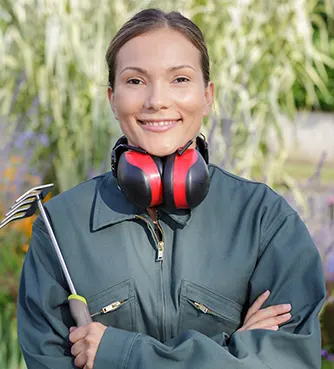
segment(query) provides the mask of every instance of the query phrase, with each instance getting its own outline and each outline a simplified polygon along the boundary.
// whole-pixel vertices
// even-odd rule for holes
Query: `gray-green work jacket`
[[[170,212],[160,208],[158,213],[162,236],[160,240],[147,213],[128,203],[122,195],[111,173],[99,176],[55,197],[45,204],[64,257],[78,294],[86,297],[93,320],[108,326],[98,347],[94,369],[306,369],[320,369],[321,338],[318,314],[325,298],[324,276],[319,254],[303,222],[285,200],[264,184],[244,180],[210,164],[211,187],[206,198],[196,209]],[[74,369],[67,329],[74,323],[70,315],[67,301],[69,290],[42,220],[38,218],[34,225],[31,245],[25,259],[20,287],[18,308],[19,340],[29,369]],[[236,332],[243,322],[246,312],[258,296],[268,289],[272,292],[263,307],[286,303],[292,304],[292,318],[277,331],[259,329]]]

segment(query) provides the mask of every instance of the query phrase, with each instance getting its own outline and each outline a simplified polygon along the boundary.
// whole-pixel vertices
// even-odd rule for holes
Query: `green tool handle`
[[[78,327],[88,325],[88,324],[93,322],[88,309],[87,302],[85,298],[79,295],[78,295],[73,294],[68,297],[69,303],[70,312]]]

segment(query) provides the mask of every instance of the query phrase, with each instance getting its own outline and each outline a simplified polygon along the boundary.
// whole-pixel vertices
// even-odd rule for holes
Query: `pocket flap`
[[[214,312],[230,320],[232,320],[239,324],[241,317],[242,306],[236,302],[230,299],[210,290],[205,287],[198,285],[194,283],[183,280],[181,290],[181,297],[194,302],[202,304]]]
[[[128,279],[118,284],[93,295],[87,298],[87,302],[91,313],[95,313],[95,312],[100,310],[109,304],[118,301],[127,300],[135,296],[134,295],[133,283],[132,279]]]

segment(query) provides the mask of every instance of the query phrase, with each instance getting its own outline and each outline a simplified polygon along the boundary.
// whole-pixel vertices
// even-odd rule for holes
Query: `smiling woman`
[[[109,65],[109,82],[110,86],[108,92],[110,102],[116,117],[120,122],[121,128],[131,144],[140,146],[153,155],[165,156],[175,151],[197,135],[200,130],[203,117],[208,115],[213,99],[213,83],[207,80],[208,75],[203,70],[203,65],[208,66],[208,60],[207,53],[202,53],[194,44],[194,39],[199,44],[204,44],[204,39],[198,35],[192,34],[192,38],[186,36],[164,21],[160,25],[156,25],[154,32],[147,32],[147,25],[142,22],[142,29],[136,24],[137,20],[133,18],[132,26],[137,28],[136,32],[137,36],[123,44],[126,39],[125,35],[116,37],[118,48],[112,43],[107,54],[107,61]],[[169,17],[176,23],[178,19],[182,19],[179,14],[175,13]],[[132,30],[130,21],[128,31]],[[113,53],[117,53],[116,59]]]
[[[320,368],[320,328],[318,315],[325,298],[324,277],[320,257],[302,220],[284,199],[264,184],[245,180],[209,163],[207,142],[199,134],[204,116],[209,113],[213,98],[214,88],[209,76],[209,61],[203,35],[196,25],[177,12],[168,13],[148,8],[137,14],[122,27],[111,43],[106,56],[109,72],[108,99],[124,134],[117,142],[112,153],[112,171],[87,181],[47,202],[46,207],[72,278],[79,294],[85,296],[94,323],[76,327],[66,302],[68,289],[58,266],[43,223],[39,217],[34,226],[31,246],[25,261],[19,295],[18,318],[20,343],[29,369],[74,368],[94,369],[119,368],[129,369],[212,368],[237,369]]]

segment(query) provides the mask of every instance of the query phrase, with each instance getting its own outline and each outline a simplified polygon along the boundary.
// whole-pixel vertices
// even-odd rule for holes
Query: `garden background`
[[[334,4],[332,0],[181,0],[175,1],[93,0],[0,0],[0,219],[17,197],[34,185],[51,182],[56,183],[51,196],[109,169],[111,147],[120,133],[118,126],[111,113],[106,96],[107,72],[104,57],[109,42],[119,27],[139,9],[152,6],[168,10],[177,9],[194,20],[204,32],[210,53],[212,79],[216,86],[216,99],[213,113],[205,122],[204,132],[210,143],[211,161],[238,175],[266,182],[285,197],[299,212],[305,221],[322,257],[326,278],[328,297],[321,315],[323,343],[323,368],[334,368],[334,222]],[[0,369],[25,369],[17,340],[15,310],[19,277],[24,256],[28,249],[33,218],[10,224],[0,231]]]

